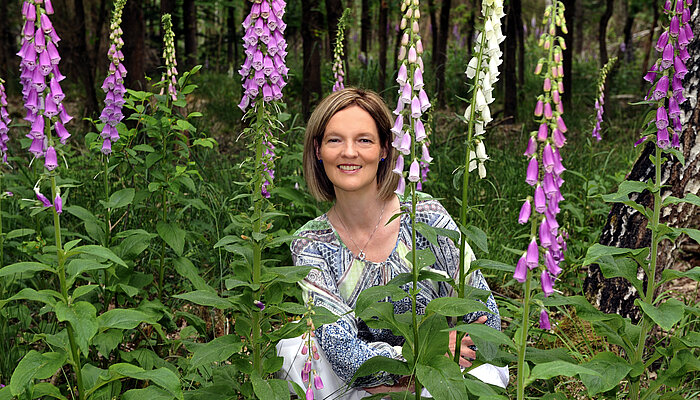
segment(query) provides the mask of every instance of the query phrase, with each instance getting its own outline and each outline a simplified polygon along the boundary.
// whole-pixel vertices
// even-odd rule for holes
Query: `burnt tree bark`
[[[145,69],[146,69],[145,38],[145,25],[142,7],[139,2],[131,1],[127,1],[123,11],[122,25],[124,45],[122,49],[125,59],[124,63],[127,70],[129,72],[125,78],[125,87],[136,90],[146,90]]]
[[[196,64],[198,59],[197,54],[197,12],[196,5],[194,0],[183,0],[183,13],[184,35],[185,54],[186,66],[191,69]]]
[[[307,0],[302,0],[302,14],[305,20],[301,26],[301,30],[303,50],[303,79],[302,102],[302,113],[307,120],[310,115],[312,108],[319,101],[321,94],[321,71],[320,64],[321,38],[319,34],[321,27],[322,16],[315,1]]]
[[[389,29],[388,24],[388,0],[380,0],[379,21],[379,30],[378,34],[379,48],[379,52],[378,59],[379,57],[378,86],[378,92],[383,93],[385,89],[386,85],[387,56],[388,34]]]
[[[692,58],[686,63],[690,69],[683,81],[684,94],[687,99],[681,106],[681,119],[684,128],[680,139],[682,152],[685,159],[685,166],[674,158],[665,162],[662,168],[662,198],[671,195],[682,198],[689,193],[699,194],[700,188],[700,104],[697,100],[700,84],[700,16],[696,11],[691,21],[696,38],[687,46]],[[608,313],[617,313],[638,322],[640,316],[639,310],[634,306],[634,300],[640,296],[633,287],[623,278],[604,279],[598,265],[592,265],[584,282],[584,289],[591,302],[601,310]],[[601,244],[618,247],[635,248],[648,247],[651,241],[651,232],[646,229],[647,221],[639,212],[621,204],[615,204],[612,208],[600,240]],[[666,207],[661,210],[661,222],[674,227],[690,227],[697,228],[700,224],[700,208],[683,203]],[[661,277],[661,271],[673,267],[682,246],[692,240],[682,235],[676,242],[664,241],[659,245],[656,277]],[[647,143],[629,175],[628,180],[647,181],[654,176],[654,167],[649,158],[654,150],[654,143]],[[640,194],[630,195],[631,199],[644,206],[652,207],[653,195],[646,191]],[[666,289],[662,286],[659,291]]]
[[[614,0],[606,0],[606,8],[599,22],[598,33],[599,51],[599,55],[600,67],[603,67],[608,61],[606,34],[607,34],[607,26],[613,12]]]
[[[518,23],[515,18],[514,3],[520,0],[510,1],[506,11],[505,32],[506,38],[504,42],[504,82],[505,86],[504,105],[504,118],[507,123],[512,123],[516,122],[518,102],[517,87],[516,64],[517,36],[516,27]]]

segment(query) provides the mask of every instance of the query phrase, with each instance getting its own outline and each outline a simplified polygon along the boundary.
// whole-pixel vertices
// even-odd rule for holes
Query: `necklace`
[[[386,204],[384,201],[380,214],[378,221],[368,238],[365,244],[361,247],[357,245],[352,236],[350,232],[344,223],[337,210],[334,208],[335,213],[338,219],[342,225],[345,231],[347,232],[350,239],[355,246],[359,249],[359,254],[355,257],[361,261],[366,261],[366,255],[364,250],[369,243],[373,236],[377,232],[378,227],[381,222]]]

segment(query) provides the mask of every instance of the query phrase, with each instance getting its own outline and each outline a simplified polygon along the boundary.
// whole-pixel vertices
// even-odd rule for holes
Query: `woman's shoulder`
[[[297,254],[301,253],[306,249],[317,243],[329,243],[335,240],[334,232],[325,213],[314,219],[308,221],[293,234],[297,237],[292,241],[290,246],[292,251]]]
[[[416,206],[416,211],[418,215],[425,214],[437,214],[449,216],[449,214],[443,205],[441,204],[439,200],[434,198],[429,194],[421,192],[417,192],[417,196],[418,200]],[[402,208],[410,208],[411,204],[411,199],[408,193],[402,198],[400,198]]]

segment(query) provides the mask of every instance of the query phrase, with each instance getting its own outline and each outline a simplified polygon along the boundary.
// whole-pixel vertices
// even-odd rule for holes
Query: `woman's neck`
[[[394,195],[388,200],[380,199],[378,195],[378,191],[371,193],[336,193],[336,202],[332,208],[332,212],[337,219],[339,216],[341,222],[348,231],[355,232],[364,231],[374,228],[377,224],[381,215],[383,214],[382,219],[386,220],[398,210],[398,198]]]

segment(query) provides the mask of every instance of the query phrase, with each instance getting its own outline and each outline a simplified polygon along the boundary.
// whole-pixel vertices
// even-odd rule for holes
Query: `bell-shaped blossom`
[[[532,157],[529,162],[527,169],[526,181],[529,185],[534,186],[538,183],[539,168],[539,164],[536,157]]]
[[[513,277],[520,283],[524,283],[527,277],[527,262],[526,257],[527,253],[524,253],[520,258],[517,263],[515,269]]]
[[[539,328],[545,330],[551,330],[551,326],[548,314],[546,310],[542,309],[540,313],[539,322]]]
[[[395,167],[392,171],[393,172],[399,175],[403,175],[404,165],[404,159],[403,155],[398,155]]]
[[[57,214],[61,214],[63,210],[63,201],[59,193],[57,193],[54,200],[54,207]]]
[[[523,204],[519,213],[519,216],[518,221],[520,224],[524,224],[529,220],[531,213],[531,205],[529,197]]]
[[[41,193],[38,187],[35,187],[34,189],[36,197],[40,201],[44,208],[45,207],[51,207],[52,205],[51,201],[44,195]]]
[[[420,178],[420,166],[418,160],[413,160],[410,167],[409,171],[408,180],[412,182],[417,182]]]
[[[546,297],[554,293],[553,286],[553,282],[552,278],[547,270],[543,270],[540,277],[541,285],[542,290]]]
[[[539,264],[539,248],[536,239],[533,237],[527,249],[526,256],[526,264],[530,270],[536,268]]]
[[[0,77],[0,153],[2,156],[2,162],[7,164],[7,151],[8,149],[7,144],[9,140],[8,132],[11,121],[9,114],[6,108],[8,103],[4,85],[4,80]]]

